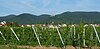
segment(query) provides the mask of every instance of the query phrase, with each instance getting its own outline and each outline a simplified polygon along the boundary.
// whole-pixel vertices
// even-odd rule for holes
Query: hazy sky
[[[69,11],[100,11],[100,0],[0,0],[0,16],[5,15],[14,14],[29,13],[37,15],[44,14],[52,14],[52,15],[64,12]]]

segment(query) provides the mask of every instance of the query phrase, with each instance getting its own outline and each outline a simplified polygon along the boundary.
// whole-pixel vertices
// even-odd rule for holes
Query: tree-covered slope
[[[57,23],[78,23],[82,22],[87,23],[100,23],[100,12],[63,12],[65,13],[58,14],[54,16],[53,16],[46,14],[40,15],[38,16],[26,13],[25,13],[18,15],[10,15],[2,17],[0,17],[0,21],[2,21],[15,22],[21,24],[37,24],[38,23],[39,24],[52,23],[52,22]]]

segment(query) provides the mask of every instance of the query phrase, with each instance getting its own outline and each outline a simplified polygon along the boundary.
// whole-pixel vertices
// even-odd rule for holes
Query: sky
[[[3,16],[13,14],[17,15],[23,13],[28,13],[36,15],[47,14],[53,15],[58,14],[69,11],[71,12],[76,11],[100,11],[100,0],[0,0],[0,16]]]

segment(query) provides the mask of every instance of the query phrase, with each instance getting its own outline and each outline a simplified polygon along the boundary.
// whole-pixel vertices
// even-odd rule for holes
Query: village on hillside
[[[9,22],[3,21],[1,23],[0,21],[0,26],[4,26],[5,27],[9,26],[13,26],[17,27],[15,26],[22,27],[26,27],[37,26],[46,27],[53,28],[57,26],[60,27],[65,27],[69,25],[67,24],[56,24],[58,25],[52,24],[17,24],[13,22]],[[94,26],[99,27],[100,25],[100,24],[93,24]],[[75,26],[79,26],[79,24],[74,24]],[[87,25],[93,25],[91,24],[84,24]],[[73,25],[73,24],[72,23],[72,25]]]

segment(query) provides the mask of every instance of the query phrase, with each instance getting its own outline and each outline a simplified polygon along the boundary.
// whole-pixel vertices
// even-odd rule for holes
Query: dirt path
[[[35,49],[62,49],[64,48],[56,47],[41,47],[35,46],[37,47],[27,46],[16,46],[19,48],[24,48]],[[66,49],[76,49],[72,46],[67,46]]]
[[[19,48],[24,49],[65,49],[60,47],[56,47],[50,46],[52,47],[48,47],[42,46],[44,47],[34,46],[36,47],[30,46],[24,46],[20,45],[22,46],[18,45],[0,45],[1,48],[6,47],[8,47],[4,49],[8,49],[9,47],[9,49],[15,47],[13,48],[21,49]],[[75,49],[75,47],[72,46],[66,46],[66,49]],[[93,47],[90,49],[100,49],[100,47],[96,47],[96,48]],[[89,49],[91,48],[80,48],[82,49]],[[78,49],[79,49],[79,47],[76,47]]]
[[[43,47],[35,46],[37,47],[27,46],[18,46],[16,47],[22,48],[35,49],[63,49],[65,48],[55,47]],[[75,47],[71,46],[66,46],[66,49],[75,49]],[[100,49],[100,47],[96,47],[96,48],[93,47],[90,49]],[[89,49],[91,48],[80,48],[83,49]],[[78,47],[76,48],[78,49]]]

